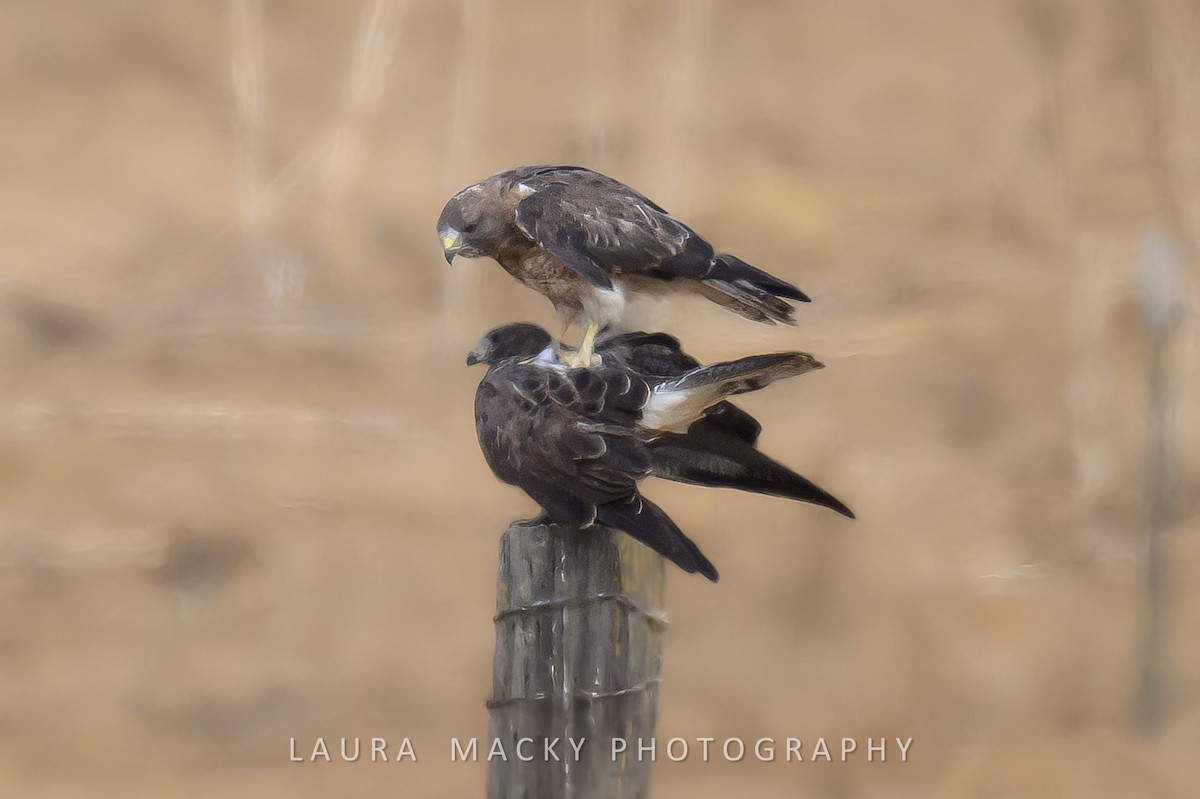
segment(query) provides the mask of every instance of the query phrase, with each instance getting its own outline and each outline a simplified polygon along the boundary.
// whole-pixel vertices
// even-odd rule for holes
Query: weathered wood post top
[[[500,740],[508,760],[494,759],[489,764],[488,799],[633,799],[647,796],[651,762],[637,759],[638,740],[653,737],[665,620],[663,606],[664,560],[625,534],[598,527],[582,530],[564,527],[516,523],[501,538],[489,741]],[[518,748],[530,761],[517,758]]]

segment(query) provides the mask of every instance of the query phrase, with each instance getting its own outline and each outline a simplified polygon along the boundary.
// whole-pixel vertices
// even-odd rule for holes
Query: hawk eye
[[[478,222],[472,222],[464,225],[461,232],[466,233],[471,233],[475,231],[478,227]]]

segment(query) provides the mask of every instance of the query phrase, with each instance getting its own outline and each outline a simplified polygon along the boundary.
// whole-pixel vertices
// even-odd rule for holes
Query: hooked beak
[[[469,367],[484,362],[487,354],[483,345],[478,346],[469,353],[466,358],[466,365]]]
[[[447,229],[440,233],[441,240],[443,247],[444,255],[448,264],[452,264],[454,257],[463,247],[462,236],[459,231],[452,229]]]

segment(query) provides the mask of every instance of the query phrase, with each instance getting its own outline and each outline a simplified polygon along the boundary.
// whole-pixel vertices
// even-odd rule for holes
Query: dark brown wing
[[[615,270],[665,279],[682,276],[702,278],[715,261],[712,247],[685,225],[669,217],[662,208],[628,186],[593,171],[577,167],[545,167],[523,173],[513,187],[519,192],[532,192],[516,206],[516,225],[540,246],[596,286],[611,287],[611,276]]]
[[[658,437],[649,445],[654,459],[654,476],[709,487],[729,488],[787,498],[826,507],[850,518],[855,518],[854,513],[840,500],[811,481],[759,451],[750,443],[714,426],[703,424],[708,420],[701,420],[690,427],[686,434],[668,434]]]
[[[718,576],[714,566],[661,509],[639,495],[636,483],[651,473],[653,462],[636,424],[649,393],[648,385],[626,371],[606,369],[561,370],[534,363],[524,364],[514,359],[494,366],[481,383],[476,396],[476,425],[481,448],[490,467],[502,481],[521,487],[556,523],[580,527],[595,523],[624,531],[689,572],[699,572],[714,582]]]
[[[648,394],[646,383],[612,370],[560,370],[537,364],[523,364],[514,360],[497,365],[487,373],[476,394],[476,422],[478,439],[489,466],[501,480],[522,488],[562,524],[589,524],[595,519],[595,505],[627,497],[652,467],[636,424],[638,413]]]
[[[678,339],[666,333],[628,332],[601,338],[597,345],[597,352],[607,362],[611,360],[648,378],[663,379],[677,377],[701,365],[699,361],[683,352]]]

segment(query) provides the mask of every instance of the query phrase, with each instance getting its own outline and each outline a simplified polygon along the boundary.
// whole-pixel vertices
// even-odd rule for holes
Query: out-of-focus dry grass
[[[585,161],[641,188],[728,249],[797,283],[816,298],[795,329],[762,329],[699,302],[643,309],[643,319],[677,333],[703,359],[781,348],[811,349],[831,368],[745,402],[766,424],[764,447],[833,490],[860,512],[857,523],[783,501],[663,484],[646,486],[721,566],[720,586],[672,574],[662,736],[914,736],[910,764],[659,764],[655,796],[1193,797],[1200,782],[1200,648],[1196,644],[1200,433],[1195,244],[1199,226],[1196,8],[1187,2],[704,2],[681,14],[676,4],[510,2],[75,2],[5,4],[0,36],[0,379],[0,796],[468,796],[482,793],[484,767],[449,764],[448,737],[485,734],[496,535],[530,503],[492,479],[475,450],[464,351],[489,326],[518,318],[550,322],[550,306],[485,262],[443,264],[432,226],[444,197],[465,183],[516,163]],[[1156,227],[1175,236],[1185,270],[1168,358],[1175,505],[1168,534],[1166,713],[1160,737],[1132,731],[1143,574],[1147,338],[1136,291],[1138,242]],[[411,736],[422,760],[398,766],[287,763],[288,737]]]

